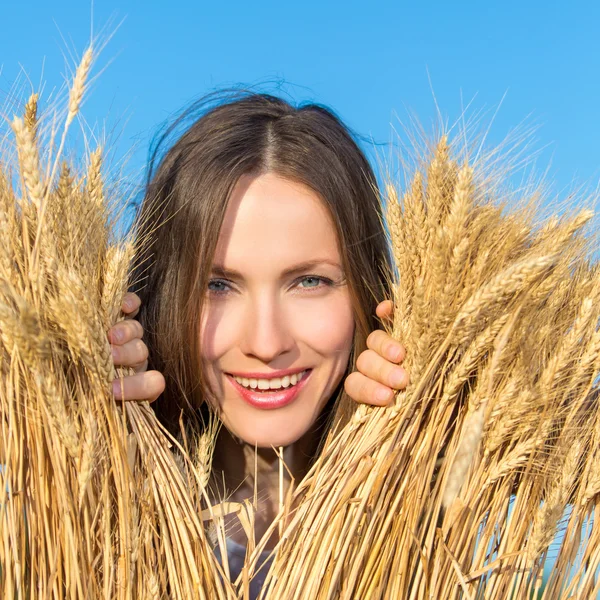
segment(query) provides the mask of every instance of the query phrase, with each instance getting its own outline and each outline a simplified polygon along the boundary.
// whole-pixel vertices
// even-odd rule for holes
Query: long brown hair
[[[150,367],[162,371],[166,380],[166,390],[153,406],[165,425],[175,430],[182,410],[189,416],[197,415],[206,393],[200,356],[200,318],[216,245],[228,200],[237,181],[242,175],[272,172],[305,185],[320,197],[330,212],[337,231],[344,270],[352,299],[356,323],[354,345],[348,368],[353,368],[355,358],[365,347],[366,336],[378,326],[374,313],[375,305],[385,297],[389,263],[376,176],[349,130],[331,110],[316,104],[301,105],[297,108],[280,98],[265,94],[236,92],[209,97],[185,113],[160,137],[151,155],[146,192],[137,217],[137,237],[145,242],[133,277],[135,290],[143,300],[139,318],[145,330],[145,340],[150,352]],[[171,146],[171,140],[191,116],[196,119]],[[351,402],[344,398],[339,408],[347,414]]]

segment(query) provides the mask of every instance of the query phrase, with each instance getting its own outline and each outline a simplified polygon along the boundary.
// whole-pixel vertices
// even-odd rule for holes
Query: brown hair
[[[151,155],[146,192],[137,217],[137,237],[145,243],[134,274],[135,290],[143,301],[139,316],[150,353],[150,367],[160,370],[166,378],[166,390],[153,406],[164,424],[171,429],[176,428],[181,409],[189,415],[196,414],[206,397],[200,355],[200,317],[217,241],[229,197],[241,175],[272,172],[305,185],[315,192],[327,206],[337,230],[344,269],[353,302],[356,323],[354,345],[349,367],[353,367],[355,358],[365,347],[366,336],[378,326],[374,313],[375,305],[385,297],[389,260],[381,216],[380,198],[374,173],[350,132],[332,111],[314,103],[295,107],[282,99],[265,94],[235,92],[223,101],[223,94],[209,97],[179,118],[160,138]],[[187,119],[199,110],[203,112],[162,156],[161,151]],[[351,402],[345,398],[343,412],[347,413]]]

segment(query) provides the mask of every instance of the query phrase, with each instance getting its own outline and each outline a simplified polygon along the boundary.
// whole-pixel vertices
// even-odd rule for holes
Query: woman
[[[147,189],[138,220],[138,235],[150,239],[136,276],[144,285],[125,298],[124,311],[141,321],[126,320],[111,330],[115,364],[133,366],[139,371],[124,382],[125,400],[161,398],[153,405],[162,421],[176,431],[181,412],[194,420],[206,400],[223,422],[214,453],[213,475],[234,502],[258,497],[259,505],[254,534],[260,539],[277,513],[280,490],[276,447],[284,447],[287,486],[305,476],[329,423],[347,418],[355,401],[385,406],[407,382],[407,373],[399,366],[405,349],[377,327],[374,311],[381,320],[391,313],[388,285],[390,268],[377,182],[370,166],[348,130],[332,112],[315,104],[296,108],[276,97],[257,94],[240,94],[207,108],[166,152],[162,152],[184,121],[178,121],[160,140],[151,160]],[[244,543],[243,531],[231,529],[230,563]],[[140,338],[145,331],[152,370],[146,371],[148,350]],[[278,542],[274,534],[266,546],[272,548]],[[115,386],[115,397],[120,397],[120,386]]]

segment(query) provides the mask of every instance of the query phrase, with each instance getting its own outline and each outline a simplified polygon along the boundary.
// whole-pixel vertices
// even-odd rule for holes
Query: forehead
[[[317,259],[326,259],[340,262],[337,234],[327,208],[317,194],[304,185],[281,177],[272,173],[255,176],[245,176],[240,179],[232,193],[221,229],[215,255],[215,261],[228,268],[245,271],[255,268],[286,268],[291,264]]]

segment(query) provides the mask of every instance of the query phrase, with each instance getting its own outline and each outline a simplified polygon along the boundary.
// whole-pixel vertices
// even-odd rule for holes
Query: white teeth
[[[234,376],[235,381],[239,384],[247,388],[263,390],[273,390],[290,387],[297,384],[303,378],[307,371],[302,371],[301,373],[285,376],[281,378],[263,379],[246,378]]]

